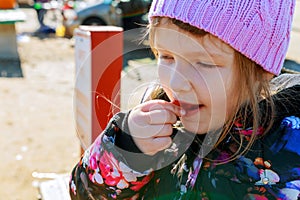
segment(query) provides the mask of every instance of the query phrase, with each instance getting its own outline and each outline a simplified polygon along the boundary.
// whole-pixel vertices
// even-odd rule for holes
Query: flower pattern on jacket
[[[189,191],[182,180],[189,180],[189,175],[193,174],[193,161],[196,157],[189,157],[181,164],[183,167],[178,166],[178,169],[183,169],[181,175],[178,179],[169,179],[180,181],[167,183],[179,187],[172,199],[178,199],[186,197],[188,199],[218,199],[227,198],[229,188],[236,189],[238,194],[231,195],[240,195],[240,199],[265,200],[296,200],[300,198],[300,118],[295,116],[291,116],[283,119],[279,129],[273,135],[279,134],[278,138],[274,144],[263,148],[268,148],[266,155],[256,155],[254,151],[239,157],[235,160],[224,164],[218,165],[213,161],[204,159],[194,188]],[[155,171],[139,172],[132,170],[120,156],[115,148],[108,147],[102,141],[112,141],[108,144],[113,145],[113,139],[109,139],[107,135],[101,135],[95,142],[85,153],[81,161],[77,167],[84,169],[91,183],[100,188],[108,194],[101,194],[108,199],[143,199],[146,191],[148,197],[158,197],[165,187],[160,183],[164,178],[175,176],[170,170],[172,168],[166,168],[166,171],[160,172],[161,177],[155,177]],[[218,160],[226,160],[230,158],[231,154],[221,149],[215,155]],[[75,175],[70,182],[70,192],[75,196],[79,194],[78,186],[75,185]],[[242,126],[237,126],[238,133],[243,134],[247,137],[253,132],[251,128],[243,129]],[[287,156],[286,163],[282,163],[282,159],[276,160],[277,156]],[[155,189],[144,189],[153,182]],[[259,128],[257,134],[261,134],[262,128]],[[201,180],[208,180],[205,183],[201,184]],[[226,143],[229,149],[232,143]],[[188,193],[195,193],[193,197]],[[206,187],[206,185],[211,185],[211,187]],[[172,164],[176,166],[177,162]]]
[[[144,173],[141,173],[133,170],[129,167],[123,162],[116,159],[114,153],[110,152],[103,148],[102,141],[104,137],[105,141],[110,140],[105,136],[102,138],[98,138],[90,148],[86,150],[82,158],[82,166],[84,167],[90,181],[94,184],[100,186],[105,186],[109,187],[112,191],[116,191],[109,196],[115,199],[120,195],[124,189],[129,189],[135,192],[137,192],[145,185],[150,181],[152,175],[150,170]],[[76,195],[76,190],[73,186],[74,182],[71,181],[72,192]]]

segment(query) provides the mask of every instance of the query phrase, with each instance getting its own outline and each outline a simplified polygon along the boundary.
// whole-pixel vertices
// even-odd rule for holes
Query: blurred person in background
[[[48,26],[44,23],[45,16],[47,12],[47,4],[50,4],[50,0],[34,0],[34,6],[33,6],[37,13],[38,23],[39,21],[39,27],[37,31],[39,33],[55,33],[55,29],[52,28]]]

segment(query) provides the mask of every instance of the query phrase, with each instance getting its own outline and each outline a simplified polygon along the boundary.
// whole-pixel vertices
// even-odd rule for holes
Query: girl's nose
[[[187,75],[187,68],[182,64],[176,64],[176,66],[171,70],[170,79],[170,88],[175,92],[179,92],[188,91],[192,88],[190,83],[189,78]]]

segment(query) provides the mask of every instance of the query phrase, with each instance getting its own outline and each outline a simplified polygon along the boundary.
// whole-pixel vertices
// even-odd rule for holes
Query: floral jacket
[[[202,199],[241,200],[254,199],[265,200],[269,199],[295,200],[300,199],[300,84],[283,90],[277,94],[275,99],[276,111],[275,122],[272,129],[258,139],[247,153],[229,162],[219,164],[212,160],[222,160],[230,157],[236,151],[238,134],[244,134],[246,140],[252,132],[251,127],[245,129],[238,121],[232,129],[232,133],[218,147],[203,158],[199,157],[199,148],[203,142],[203,136],[195,136],[190,144],[181,138],[174,142],[170,148],[153,156],[147,156],[141,153],[134,143],[131,137],[126,134],[127,113],[119,113],[112,118],[104,132],[100,134],[91,147],[87,149],[77,165],[73,169],[69,186],[71,198],[75,200],[114,199]],[[177,135],[185,135],[190,140],[189,134],[177,128],[173,128]]]

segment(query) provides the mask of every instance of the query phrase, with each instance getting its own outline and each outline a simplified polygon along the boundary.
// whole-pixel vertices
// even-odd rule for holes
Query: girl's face
[[[208,34],[204,36],[196,36],[179,28],[164,18],[163,18],[153,32],[153,48],[157,51],[159,76],[160,81],[163,87],[171,101],[177,101],[185,111],[184,115],[180,117],[182,124],[188,130],[200,134],[206,133],[210,131],[216,130],[222,127],[234,110],[232,93],[233,91],[234,55],[234,51],[231,47],[212,35]]]

